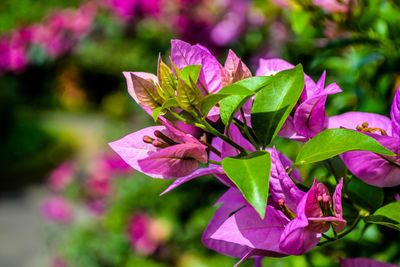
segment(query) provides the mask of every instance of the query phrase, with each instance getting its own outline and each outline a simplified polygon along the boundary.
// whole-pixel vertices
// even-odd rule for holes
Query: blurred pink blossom
[[[326,11],[330,13],[344,13],[348,11],[348,7],[350,0],[313,0],[313,4],[322,8]]]
[[[169,238],[171,230],[168,224],[161,220],[150,217],[147,213],[139,212],[132,216],[132,218],[129,224],[128,229],[128,236],[132,246],[138,254],[144,255],[148,255],[152,253],[162,244]]]
[[[122,20],[127,21],[132,19],[133,17],[141,15],[142,16],[156,17],[156,16],[160,15],[162,6],[161,0],[104,0],[105,6],[112,10],[116,16]]]
[[[76,172],[75,167],[73,163],[68,161],[63,163],[57,167],[57,168],[52,171],[49,177],[49,187],[54,191],[61,191],[65,189],[70,183],[74,178],[75,172]]]
[[[72,211],[70,206],[68,202],[61,197],[57,196],[53,196],[49,198],[48,198],[41,204],[40,209],[42,216],[47,219],[51,221],[62,223],[67,223],[71,222],[72,218]]]

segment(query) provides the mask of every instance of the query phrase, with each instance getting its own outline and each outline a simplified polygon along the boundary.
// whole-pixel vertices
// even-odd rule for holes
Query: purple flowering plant
[[[178,40],[171,40],[171,54],[167,64],[159,57],[156,75],[142,72],[124,72],[129,92],[133,99],[151,116],[158,125],[140,130],[110,143],[111,148],[133,168],[154,178],[165,179],[176,179],[162,194],[168,192],[181,184],[198,177],[211,174],[229,188],[216,203],[221,204],[205,230],[202,240],[207,247],[220,253],[242,259],[237,264],[250,257],[256,257],[256,264],[260,264],[260,257],[280,257],[305,254],[316,246],[329,244],[344,237],[355,229],[360,221],[383,225],[400,230],[399,201],[382,206],[382,199],[367,207],[362,202],[371,200],[353,197],[355,187],[363,193],[378,192],[383,194],[378,187],[400,185],[399,165],[400,149],[400,90],[398,90],[392,106],[391,119],[375,114],[350,113],[328,118],[324,105],[328,96],[342,91],[335,82],[325,87],[325,71],[318,82],[314,82],[308,75],[304,74],[301,63],[295,66],[281,59],[261,59],[255,76],[233,51],[229,51],[225,64],[220,64],[207,48],[198,44],[194,45]],[[311,188],[304,184],[297,167],[321,161],[326,162],[336,179],[336,184],[323,184],[315,178]],[[278,136],[304,143],[294,162],[276,149],[272,142]],[[347,168],[343,173],[336,171],[331,159],[336,156],[340,156]],[[346,218],[344,214],[342,203],[350,207],[352,217]]]

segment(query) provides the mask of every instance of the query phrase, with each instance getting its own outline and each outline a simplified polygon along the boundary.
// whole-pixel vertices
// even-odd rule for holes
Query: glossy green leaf
[[[170,98],[165,101],[161,107],[154,109],[152,114],[154,122],[157,122],[158,117],[161,113],[161,115],[165,114],[165,109],[172,107],[179,107],[179,105],[176,98]]]
[[[359,132],[342,128],[332,129],[325,130],[315,136],[305,144],[299,153],[296,159],[295,165],[311,163],[324,160],[343,153],[345,152],[358,150],[365,151],[369,151],[380,154],[391,156],[395,156],[395,154],[381,145],[380,143],[373,138]]]
[[[201,109],[204,116],[206,116],[208,113],[212,108],[214,106],[220,101],[226,97],[234,95],[247,96],[251,96],[255,94],[255,92],[250,90],[243,86],[238,84],[232,84],[222,88],[218,93],[209,95],[203,99]]]
[[[355,203],[371,212],[373,212],[379,208],[382,204],[384,199],[384,192],[382,188],[375,187],[367,184],[354,176],[350,181],[348,185],[348,194],[350,199]]]
[[[375,211],[374,215],[380,215],[385,216],[400,223],[400,201],[397,201],[390,203],[380,208],[376,211]]]
[[[381,225],[392,228],[396,230],[400,231],[400,223],[389,218],[385,216],[379,215],[370,215],[372,216],[368,216],[363,220],[367,223],[369,223]]]
[[[196,85],[201,69],[201,65],[189,65],[187,66],[186,66],[180,70],[180,74],[181,78],[187,82],[189,84],[191,84],[190,78]]]
[[[161,113],[163,109],[162,107],[157,107],[159,108],[154,109],[152,113],[152,115],[154,122],[157,122],[159,114]]]
[[[299,98],[304,87],[304,75],[301,63],[292,69],[282,71],[273,76],[272,81],[255,95],[251,115],[252,126],[258,139],[263,147],[265,147],[272,142],[292,110]]]
[[[270,154],[265,151],[257,151],[243,157],[227,157],[222,160],[222,166],[225,172],[231,180],[232,180],[242,193],[245,198],[255,209],[259,214],[261,218],[264,218],[267,202],[269,186],[269,180],[271,165],[271,161]]]
[[[227,126],[230,124],[234,116],[242,106],[245,103],[251,98],[251,95],[231,95],[221,100],[220,106],[221,121]],[[257,76],[236,82],[235,85],[239,85],[243,87],[256,93],[264,87],[271,81],[272,77],[268,76]]]
[[[374,214],[365,218],[366,223],[373,223],[383,225],[400,231],[400,201],[396,201],[391,203],[390,203],[376,210]]]

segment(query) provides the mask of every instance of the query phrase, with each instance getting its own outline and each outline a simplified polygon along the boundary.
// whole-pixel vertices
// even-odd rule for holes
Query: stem
[[[259,149],[257,144],[250,132],[248,127],[244,112],[243,108],[241,106],[240,110],[243,121],[244,126],[243,128],[244,132],[249,139],[252,144],[257,151]]]
[[[335,239],[330,237],[325,234],[322,234],[322,238],[323,237],[328,240],[330,241],[334,241]]]
[[[337,184],[339,183],[339,178],[336,172],[335,171],[334,167],[331,161],[329,160],[331,159],[327,159],[326,161],[329,166],[330,170],[328,171],[331,171],[333,174]]]
[[[360,221],[365,215],[360,212],[359,212],[358,216],[351,226],[345,231],[342,233],[332,238],[333,237],[329,237],[329,239],[325,241],[319,243],[318,246],[322,246],[329,243],[333,242],[344,237],[348,234],[354,230]]]
[[[208,159],[208,163],[216,165],[222,165],[222,163],[217,161],[209,160]]]
[[[202,123],[194,122],[196,123],[190,123],[184,118],[175,112],[171,110],[169,110],[173,116],[177,118],[178,120],[182,121],[187,124],[190,124],[200,128],[205,131],[210,133],[213,134],[240,151],[240,152],[244,154],[248,154],[250,152],[245,149],[221,133],[209,124],[204,118],[200,118],[196,115],[197,119]]]
[[[249,152],[241,146],[236,143],[214,128],[204,119],[202,119],[202,121],[203,125],[207,128],[206,132],[207,131],[211,133],[225,141],[225,142],[229,144],[240,151],[240,152],[244,154],[248,154]]]

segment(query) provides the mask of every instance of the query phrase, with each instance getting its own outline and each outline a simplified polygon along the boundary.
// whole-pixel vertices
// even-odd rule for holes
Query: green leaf
[[[242,105],[248,101],[251,97],[251,95],[232,95],[225,98],[221,100],[220,109],[221,119],[223,123],[227,126],[232,122],[233,117],[238,111]],[[238,85],[252,91],[256,93],[269,83],[273,77],[267,76],[258,76],[254,77],[239,81],[232,85]]]
[[[384,199],[384,192],[382,188],[375,187],[367,184],[354,176],[350,181],[348,185],[348,190],[349,198],[355,203],[371,212],[373,212],[379,208],[382,204]]]
[[[373,223],[383,225],[400,231],[400,201],[396,201],[391,203],[390,203],[376,210],[374,214],[365,218],[366,223]]]
[[[189,65],[187,66],[186,66],[180,70],[180,74],[181,78],[187,82],[189,84],[191,84],[190,77],[194,83],[195,85],[197,82],[201,69],[201,65]]]
[[[162,107],[157,107],[159,108],[154,109],[152,113],[152,115],[154,122],[157,122],[159,114],[160,114],[163,109]]]
[[[395,156],[395,154],[381,145],[380,143],[373,138],[359,132],[342,128],[332,129],[325,130],[315,136],[305,144],[299,153],[296,159],[295,165],[299,165],[321,161],[346,152],[355,150],[368,151],[389,156]]]
[[[251,120],[253,128],[257,137],[261,141],[261,145],[264,147],[271,143],[283,125],[299,98],[304,87],[304,75],[301,63],[292,69],[282,71],[273,76],[272,81],[255,95],[251,115]]]
[[[179,107],[179,105],[176,98],[170,98],[165,101],[161,107],[154,109],[152,114],[154,122],[157,122],[158,117],[160,114],[161,113],[165,113],[164,110],[171,107]]]
[[[381,225],[392,228],[396,230],[400,231],[400,223],[389,218],[385,216],[379,215],[372,215],[364,218],[365,223],[369,223]]]
[[[214,106],[220,101],[226,97],[233,95],[250,96],[254,95],[255,93],[256,92],[250,90],[243,86],[238,84],[232,84],[222,88],[218,93],[209,95],[207,96],[203,99],[201,109],[204,116],[206,116],[213,106]]]
[[[400,201],[396,201],[391,203],[390,203],[380,208],[376,211],[375,211],[374,215],[380,215],[388,217],[388,218],[398,222],[399,224],[400,222]]]
[[[179,77],[178,79],[177,94],[177,100],[179,104],[180,108],[181,108],[186,111],[191,112],[195,109],[200,109],[201,104],[203,97],[202,93],[201,93],[197,87],[192,87],[187,84],[183,79]]]
[[[270,154],[265,151],[256,151],[246,156],[240,157],[227,157],[222,160],[222,166],[225,172],[231,180],[232,180],[242,193],[245,198],[255,209],[259,214],[261,218],[264,218],[267,202],[269,186],[269,180],[271,165],[271,161]]]

